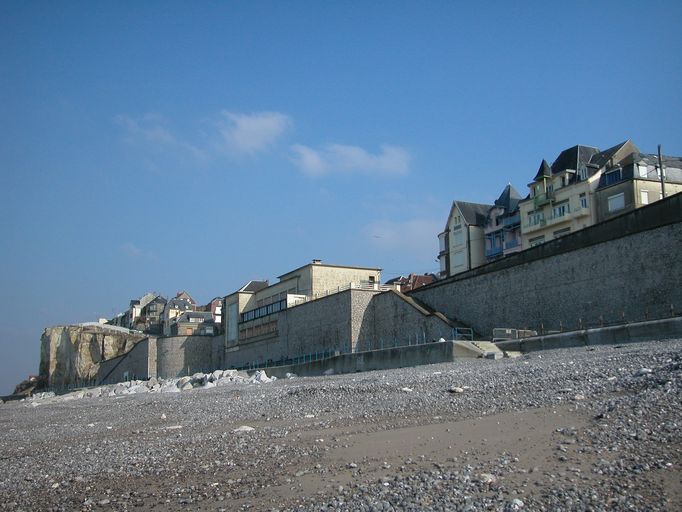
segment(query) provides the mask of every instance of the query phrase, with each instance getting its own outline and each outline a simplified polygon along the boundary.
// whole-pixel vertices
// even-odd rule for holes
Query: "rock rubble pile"
[[[211,373],[196,373],[191,376],[186,376],[178,378],[162,379],[153,378],[145,381],[136,380],[84,389],[79,389],[63,395],[57,395],[53,392],[40,392],[21,401],[35,406],[48,401],[52,402],[76,400],[86,398],[103,398],[146,393],[176,393],[198,389],[207,389],[238,384],[265,384],[275,381],[277,377],[268,377],[266,370],[257,370],[251,377],[245,372],[232,369],[218,370]]]

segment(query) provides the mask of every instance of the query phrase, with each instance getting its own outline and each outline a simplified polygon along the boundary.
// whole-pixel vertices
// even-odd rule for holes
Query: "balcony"
[[[566,214],[559,216],[554,216],[550,217],[547,221],[547,225],[552,225],[559,224],[564,222],[569,221],[573,218],[570,212],[567,212]]]
[[[508,230],[512,229],[520,225],[520,213],[518,213],[514,215],[509,217],[505,217],[503,220],[503,227]]]
[[[554,191],[547,191],[546,193],[538,194],[534,197],[534,205],[536,209],[542,206],[551,202],[554,198]]]
[[[523,225],[523,231],[524,233],[528,233],[541,229],[545,227],[546,223],[545,219],[543,218],[531,223],[531,222],[527,223]]]
[[[486,248],[485,253],[486,258],[490,258],[502,255],[503,251],[503,247],[499,246],[498,247]]]
[[[574,217],[590,216],[590,211],[588,207],[581,207],[583,206],[576,208],[573,213]]]

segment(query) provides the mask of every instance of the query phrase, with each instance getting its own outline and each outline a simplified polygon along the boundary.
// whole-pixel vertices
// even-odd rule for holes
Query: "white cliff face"
[[[70,325],[50,327],[45,329],[41,339],[40,375],[46,377],[49,386],[60,386],[90,380],[96,377],[100,361],[123,355],[145,336],[144,335],[115,332],[105,328],[96,326],[86,326]]]

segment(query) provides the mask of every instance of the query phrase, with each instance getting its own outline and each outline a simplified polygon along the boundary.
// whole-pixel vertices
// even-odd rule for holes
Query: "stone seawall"
[[[156,357],[157,361],[157,376],[161,378],[171,378],[189,375],[198,372],[206,372],[214,370],[213,351],[214,338],[221,337],[199,336],[172,336],[158,338],[156,343],[157,347]]]
[[[472,271],[420,289],[409,294],[448,316],[470,326],[484,337],[490,338],[494,327],[528,328],[540,330],[577,329],[580,323],[584,326],[623,320],[640,321],[649,318],[670,316],[670,308],[679,311],[682,306],[682,208],[682,194],[677,195],[566,237],[521,252]]]

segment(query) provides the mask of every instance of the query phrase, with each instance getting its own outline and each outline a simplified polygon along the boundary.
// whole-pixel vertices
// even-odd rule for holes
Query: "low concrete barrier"
[[[499,348],[506,351],[515,351],[528,352],[540,350],[585,346],[628,343],[676,338],[682,338],[682,317],[674,317],[672,318],[655,320],[574,331],[534,337],[521,340],[513,340],[496,343]]]
[[[464,341],[445,341],[418,345],[343,354],[327,359],[285,366],[265,368],[267,375],[280,378],[285,377],[288,372],[301,376],[313,376],[327,374],[335,374],[352,373],[364,371],[381,370],[447,362],[462,358],[478,358],[483,356],[483,352],[470,342]]]

